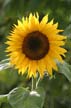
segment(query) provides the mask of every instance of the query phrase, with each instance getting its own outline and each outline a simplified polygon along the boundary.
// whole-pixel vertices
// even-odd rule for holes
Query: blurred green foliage
[[[54,22],[59,22],[59,28],[64,29],[64,30],[63,34],[67,36],[67,39],[65,47],[68,51],[66,55],[65,62],[63,65],[58,63],[59,73],[55,73],[54,71],[54,76],[55,77],[51,78],[45,76],[39,83],[39,90],[42,91],[40,88],[44,88],[43,92],[44,90],[46,94],[47,95],[41,95],[42,93],[39,95],[41,96],[41,102],[38,100],[40,100],[39,98],[31,98],[28,94],[27,101],[25,101],[25,104],[23,108],[44,108],[71,108],[71,0],[0,0],[0,61],[7,58],[6,55],[5,51],[6,45],[3,43],[6,41],[6,37],[12,29],[14,23],[17,24],[17,19],[21,19],[22,17],[28,15],[31,11],[32,13],[37,12],[39,12],[40,16],[40,20],[44,15],[48,13],[49,15],[49,19],[50,21],[53,17],[54,18]],[[20,102],[18,103],[18,99],[20,98],[24,100],[25,97],[24,97],[23,93],[27,93],[27,91],[23,90],[22,86],[26,87],[31,85],[31,79],[26,79],[25,74],[24,76],[18,75],[17,70],[15,70],[11,67],[10,67],[6,69],[2,68],[3,64],[4,64],[5,67],[5,61],[4,63],[0,62],[0,95],[9,93],[8,97],[9,101],[9,103],[5,103],[7,102],[5,101],[1,103],[0,101],[0,108],[20,108]],[[16,92],[15,95],[14,94],[14,89],[11,94],[10,91],[16,87],[21,87],[21,89],[19,88],[15,91]],[[16,101],[17,103],[15,103],[16,107],[11,103]],[[43,100],[43,96],[45,99],[44,103],[42,102]],[[32,101],[32,105],[30,105],[31,101],[31,99],[33,99]],[[14,98],[12,100],[12,96],[14,96]],[[20,90],[20,93],[18,93],[19,91],[17,90]],[[43,103],[42,105],[40,104]],[[29,105],[30,107],[27,106]],[[34,101],[35,99],[35,103]],[[23,104],[22,102],[21,104]],[[39,101],[39,104],[38,102]],[[22,108],[22,105],[21,107]]]

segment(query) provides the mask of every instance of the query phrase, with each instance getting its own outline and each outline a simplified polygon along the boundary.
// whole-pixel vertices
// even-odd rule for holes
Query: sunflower
[[[62,56],[65,56],[66,50],[63,48],[62,47],[65,43],[65,41],[66,37],[58,33],[64,31],[62,30],[57,29],[58,25],[58,23],[53,24],[53,20],[52,19],[49,23],[48,20],[48,15],[44,16],[41,21],[39,21],[39,17],[38,13],[33,15],[31,12],[29,15],[29,17],[23,17],[21,21],[18,20],[18,24],[16,25],[14,25],[14,27],[9,36],[7,37],[8,41],[5,43],[9,46],[6,49],[6,51],[9,53],[7,54],[10,58],[10,63],[14,65],[17,70],[18,68],[18,72],[24,74],[26,71],[27,69],[27,73],[29,78],[33,76],[34,77],[36,78],[38,72],[41,78],[42,77],[43,77],[46,71],[47,74],[52,75],[52,69],[56,70],[57,71],[58,69],[55,61],[56,59],[61,62],[63,62]]]

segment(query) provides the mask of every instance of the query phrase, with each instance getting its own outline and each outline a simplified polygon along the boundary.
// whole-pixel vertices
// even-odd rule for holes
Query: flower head
[[[48,15],[44,16],[42,20],[39,23],[39,15],[32,15],[32,12],[29,16],[29,17],[24,18],[23,16],[22,21],[19,21],[18,19],[18,25],[14,25],[14,28],[10,35],[8,37],[8,41],[5,43],[9,45],[8,46],[6,50],[7,51],[10,58],[10,62],[18,69],[18,72],[24,74],[28,69],[27,75],[28,73],[28,77],[32,77],[32,76],[36,77],[37,73],[39,73],[40,77],[44,77],[43,76],[45,72],[45,71],[50,75],[52,75],[52,69],[55,69],[57,72],[57,66],[55,62],[55,59],[60,60],[58,61],[63,62],[62,56],[60,55],[65,56],[66,50],[63,48],[62,47],[65,43],[64,39],[66,39],[66,37],[62,35],[61,35],[58,33],[64,31],[62,30],[57,29],[59,23],[53,24],[53,20],[52,19],[49,23],[48,20]]]

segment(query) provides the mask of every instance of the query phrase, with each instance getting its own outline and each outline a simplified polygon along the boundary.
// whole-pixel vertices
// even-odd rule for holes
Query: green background
[[[44,77],[39,83],[39,88],[42,87],[44,90],[46,95],[41,95],[41,99],[40,98],[38,99],[36,98],[32,99],[32,106],[30,105],[31,101],[30,102],[30,97],[27,99],[24,105],[23,104],[24,99],[18,103],[18,101],[13,106],[13,100],[14,98],[14,101],[19,99],[18,98],[17,95],[20,95],[20,98],[23,94],[22,93],[22,89],[21,89],[18,91],[16,91],[17,94],[15,94],[17,98],[16,99],[14,95],[13,99],[11,96],[8,103],[5,101],[0,102],[0,108],[25,108],[25,107],[28,108],[71,108],[71,0],[0,0],[0,95],[6,94],[10,93],[11,90],[17,87],[25,87],[29,86],[30,89],[31,87],[31,79],[26,79],[26,75],[23,76],[19,75],[18,76],[17,70],[14,70],[11,66],[10,68],[6,66],[8,61],[7,60],[3,61],[1,61],[7,58],[6,55],[5,50],[6,46],[4,43],[6,40],[7,35],[9,34],[12,29],[14,23],[17,24],[17,19],[21,19],[24,16],[28,16],[31,11],[33,13],[38,12],[40,16],[40,21],[42,18],[42,17],[48,13],[49,15],[49,21],[54,18],[54,22],[59,22],[59,28],[64,30],[63,34],[67,36],[66,45],[64,46],[67,50],[66,58],[62,58],[65,60],[64,64],[56,63],[58,64],[59,72],[60,73],[56,73],[53,69],[54,76],[51,78],[50,78],[47,76]],[[43,104],[44,105],[40,106],[42,102]],[[44,97],[44,103],[43,100],[43,99],[42,97]],[[42,91],[41,90],[41,89],[38,90]],[[39,101],[39,103],[36,102]],[[38,106],[35,105],[38,104]],[[3,68],[8,68],[6,69]],[[21,104],[21,107],[20,106]]]

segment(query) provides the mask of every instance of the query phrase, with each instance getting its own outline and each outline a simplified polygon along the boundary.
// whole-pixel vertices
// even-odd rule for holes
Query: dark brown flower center
[[[22,50],[25,55],[30,59],[33,60],[40,60],[41,59],[48,53],[49,49],[49,42],[47,37],[45,37],[47,36],[38,31],[37,31],[27,34],[27,37],[26,35],[23,41]]]

